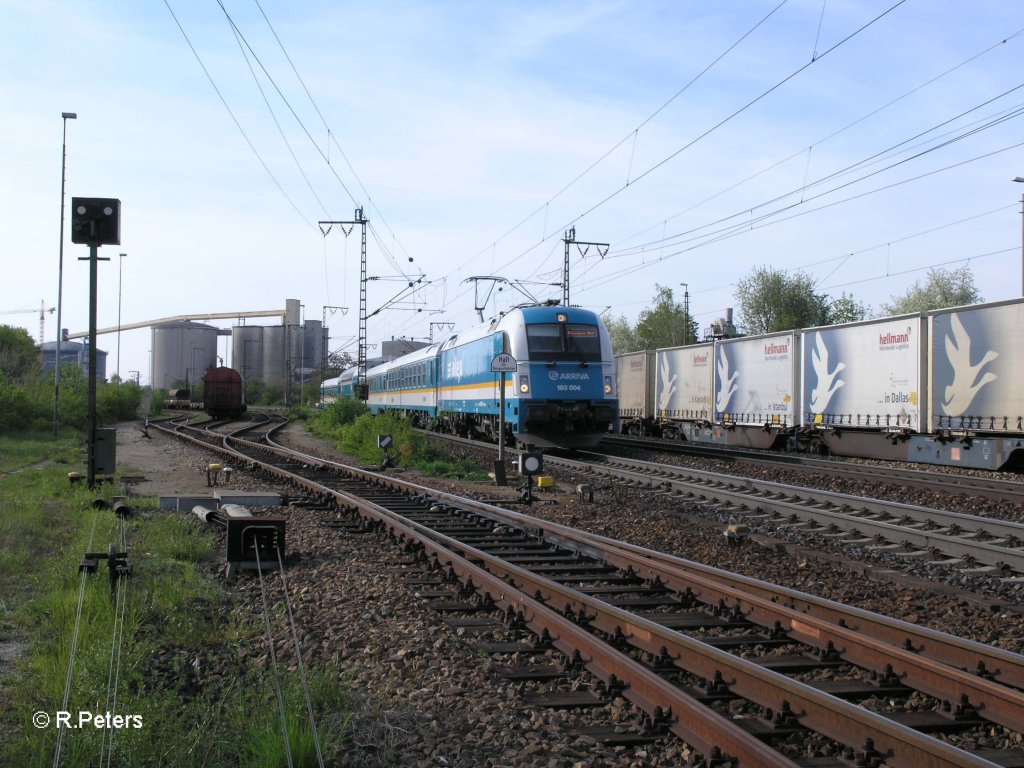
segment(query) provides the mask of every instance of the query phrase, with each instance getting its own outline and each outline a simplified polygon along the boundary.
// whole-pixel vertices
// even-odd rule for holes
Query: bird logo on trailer
[[[942,406],[946,415],[953,416],[962,415],[974,400],[979,390],[999,377],[990,370],[982,374],[980,370],[997,358],[999,354],[992,350],[987,351],[976,364],[971,364],[971,338],[958,316],[954,314],[949,317],[953,336],[946,335],[944,340],[946,353],[953,370],[953,382],[945,388]]]

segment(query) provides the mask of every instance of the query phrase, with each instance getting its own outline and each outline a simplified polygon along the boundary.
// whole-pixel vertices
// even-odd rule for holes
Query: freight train
[[[1021,469],[1024,464],[1024,300],[1013,300],[756,336],[717,340],[688,346],[616,355],[620,432],[642,434],[733,446],[806,450],[852,457],[865,457],[989,469]]]
[[[517,307],[488,322],[369,369],[366,375],[368,387],[367,403],[371,412],[397,411],[422,426],[459,435],[497,440],[501,428],[511,444],[566,448],[593,447],[614,425],[618,410],[615,387],[615,364],[609,335],[599,316],[589,310],[550,303]],[[355,369],[349,369],[338,378],[325,381],[321,389],[323,401],[353,395]],[[492,362],[500,355],[515,368],[505,374],[492,372]],[[504,414],[501,409],[500,386],[504,378]]]
[[[236,418],[246,412],[245,384],[242,376],[237,370],[226,367],[216,367],[207,371],[204,377],[203,400],[203,410],[214,419],[229,418]]]

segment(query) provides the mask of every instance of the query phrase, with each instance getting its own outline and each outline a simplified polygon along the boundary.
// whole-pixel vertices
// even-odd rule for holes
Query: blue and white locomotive
[[[486,323],[367,370],[370,412],[395,411],[413,418],[418,424],[456,434],[497,440],[502,424],[509,440],[524,445],[577,448],[594,446],[616,423],[618,415],[614,359],[609,334],[597,313],[584,309],[550,304],[517,307]],[[516,371],[505,374],[505,412],[500,414],[500,384],[503,374],[491,372],[492,359],[504,352],[516,360]],[[340,378],[324,383],[326,399],[351,393],[352,378],[348,370]]]

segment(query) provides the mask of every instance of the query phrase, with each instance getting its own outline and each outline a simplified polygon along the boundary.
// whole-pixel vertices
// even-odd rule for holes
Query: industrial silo
[[[262,378],[267,385],[276,385],[284,387],[287,381],[286,354],[287,348],[287,330],[293,330],[283,326],[267,326],[263,328],[263,343]]]
[[[324,356],[323,337],[323,325],[322,321],[307,320],[303,328],[302,341],[302,368],[309,373],[309,376],[315,375],[321,371]]]
[[[323,351],[322,342],[322,321],[306,321],[305,325],[288,328],[289,338],[289,347],[291,355],[291,370],[294,381],[306,381],[317,375],[321,367]]]
[[[264,326],[233,326],[232,331],[232,366],[241,373],[245,380],[262,380],[264,361],[263,348],[264,340],[263,336]]]
[[[216,366],[218,328],[199,323],[181,321],[152,326],[152,338],[152,387],[166,390],[183,386],[192,387],[196,381],[200,380],[208,368]]]

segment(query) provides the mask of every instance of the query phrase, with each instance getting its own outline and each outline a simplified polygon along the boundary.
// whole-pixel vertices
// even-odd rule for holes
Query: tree
[[[638,350],[634,329],[623,314],[618,317],[609,319],[605,324],[611,338],[612,347],[614,354],[621,354]]]
[[[921,312],[950,307],[968,305],[983,301],[975,284],[973,274],[967,265],[958,269],[948,271],[940,268],[929,269],[925,284],[921,285],[919,280],[901,297],[893,296],[891,303],[881,305],[880,310],[883,316]]]
[[[807,274],[800,272],[790,274],[768,267],[760,267],[738,282],[736,293],[736,299],[739,306],[739,318],[750,335],[769,333],[830,324],[828,296],[816,293],[814,280]]]
[[[656,285],[657,293],[650,309],[645,309],[639,314],[634,333],[635,350],[678,346],[696,342],[697,338],[696,320],[686,312],[681,304],[675,303],[672,288]]]
[[[6,378],[22,381],[26,375],[38,369],[39,351],[28,331],[22,328],[5,325],[0,325],[0,373]]]
[[[338,350],[328,354],[327,363],[327,367],[324,373],[324,378],[332,378],[339,375],[343,371],[355,365],[357,361],[354,357],[351,352]]]
[[[869,313],[868,307],[849,296],[844,292],[840,297],[831,301],[828,306],[828,324],[835,324],[859,321],[865,319]]]

